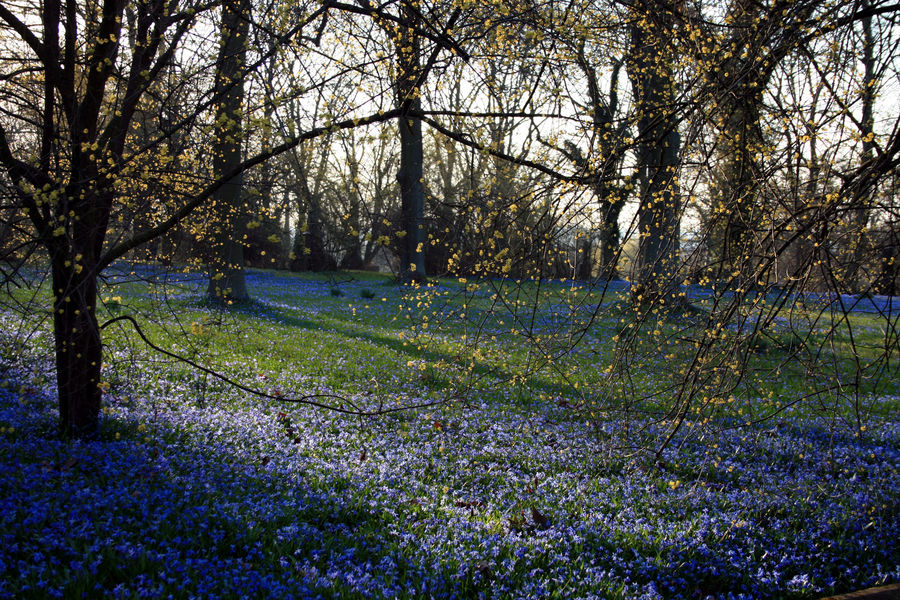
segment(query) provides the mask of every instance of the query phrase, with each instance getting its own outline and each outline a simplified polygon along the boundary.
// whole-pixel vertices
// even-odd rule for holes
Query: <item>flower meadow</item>
[[[622,450],[622,423],[613,418],[584,419],[561,394],[531,393],[488,369],[464,400],[373,416],[353,416],[248,394],[148,349],[126,329],[109,333],[106,395],[100,439],[67,442],[56,435],[55,393],[46,325],[23,326],[11,312],[0,315],[10,353],[4,353],[0,413],[0,597],[5,598],[672,598],[807,598],[900,581],[900,419],[900,396],[887,394],[870,399],[865,429],[800,403],[757,425],[684,428],[658,457]],[[148,334],[178,352],[273,395],[342,394],[359,406],[427,404],[443,394],[442,351],[462,329],[436,331],[425,351],[412,344],[407,308],[423,301],[402,290],[367,280],[340,282],[341,295],[331,293],[335,282],[252,271],[249,282],[257,301],[224,317],[202,303],[189,276],[154,288],[145,281],[124,282],[109,293],[113,312],[145,311]],[[633,447],[659,439],[658,425],[647,423],[629,435]],[[162,293],[177,312],[151,311]],[[495,322],[488,331],[501,352],[503,329]]]

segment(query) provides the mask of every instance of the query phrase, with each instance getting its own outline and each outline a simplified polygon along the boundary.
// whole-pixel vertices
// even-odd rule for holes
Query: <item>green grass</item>
[[[365,271],[335,275],[275,274],[285,283],[275,296],[268,293],[225,312],[202,301],[202,286],[195,282],[148,285],[142,282],[118,283],[101,289],[100,321],[127,313],[140,317],[146,332],[156,343],[198,361],[216,364],[246,363],[239,375],[277,374],[288,366],[300,367],[318,384],[339,393],[356,394],[370,390],[377,378],[380,393],[402,393],[403,382],[412,381],[437,394],[450,388],[504,400],[512,397],[522,403],[559,395],[577,399],[589,412],[616,410],[664,411],[687,380],[699,406],[714,398],[716,417],[760,416],[805,395],[848,406],[847,397],[900,394],[900,369],[895,339],[885,334],[897,325],[875,315],[852,314],[845,317],[801,307],[778,314],[779,323],[750,337],[726,327],[716,334],[708,330],[710,303],[699,300],[695,314],[674,318],[659,313],[637,321],[624,294],[568,285],[440,279],[431,286],[403,287],[393,284],[391,278]],[[103,331],[109,345],[140,343],[126,327]],[[756,314],[767,314],[769,305],[749,306],[741,311],[751,327]],[[324,283],[327,293],[309,297],[305,286]],[[704,344],[703,365],[697,366],[698,344]],[[556,307],[559,318],[546,318],[547,307]],[[46,303],[46,291],[38,291],[37,304]],[[724,414],[724,404],[733,405],[736,414]],[[45,307],[30,316],[47,315]]]
[[[106,394],[101,445],[134,444],[149,455],[185,456],[163,476],[128,484],[149,493],[195,478],[191,464],[215,465],[216,477],[243,477],[233,491],[193,496],[184,508],[211,514],[185,552],[204,547],[224,561],[247,559],[247,570],[263,570],[283,559],[293,568],[325,570],[350,548],[360,564],[393,557],[402,583],[444,578],[461,598],[479,595],[561,597],[602,592],[615,599],[639,595],[624,582],[629,565],[643,565],[635,581],[656,581],[682,594],[760,589],[769,597],[815,597],[819,592],[788,589],[787,580],[803,574],[804,564],[779,567],[782,578],[756,589],[755,568],[771,569],[796,552],[809,561],[847,558],[853,576],[817,574],[820,589],[848,589],[868,580],[860,541],[881,549],[890,570],[891,554],[877,541],[896,530],[896,500],[881,498],[897,481],[887,467],[897,446],[890,433],[900,410],[896,355],[878,363],[889,322],[855,313],[822,330],[831,318],[807,307],[778,315],[790,321],[749,340],[732,318],[716,333],[707,328],[712,304],[697,301],[698,310],[639,321],[625,297],[559,284],[435,280],[431,286],[404,287],[371,273],[308,275],[250,271],[252,300],[226,309],[203,300],[203,282],[117,282],[101,289],[100,321],[133,314],[153,343],[261,391],[286,398],[329,392],[371,409],[435,401],[435,406],[374,417],[347,417],[250,396],[215,378],[149,350],[125,322],[104,329]],[[17,332],[7,332],[2,362],[28,385],[25,410],[53,412],[40,390],[49,384],[46,289],[31,290],[35,309],[17,316]],[[23,444],[52,439],[52,419],[33,429],[2,416],[0,435],[24,464],[45,459]],[[113,546],[97,550],[106,582],[112,586],[162,567],[147,553],[127,563]],[[243,503],[241,485],[248,495],[280,508],[250,525],[232,514]],[[320,543],[281,540],[278,530],[301,522],[328,531]],[[170,544],[194,521],[160,521],[153,543]],[[730,573],[714,549],[732,544],[742,553],[741,569]],[[109,509],[114,518],[131,523],[145,507],[130,500]],[[86,592],[89,580],[57,571],[50,580]],[[301,507],[290,505],[292,487],[324,499]],[[686,423],[667,450],[654,456],[680,414]],[[347,582],[333,584],[326,596],[365,597]],[[669,581],[686,563],[695,569],[692,585]],[[51,465],[64,464],[73,447],[55,445]],[[740,426],[792,404],[760,427]],[[689,403],[677,395],[685,378],[694,386]],[[68,544],[90,558],[92,546],[83,540]],[[250,556],[230,557],[231,547],[256,548]],[[71,476],[90,478],[82,460]],[[120,475],[109,471],[103,485],[116,485]],[[706,363],[691,372],[699,347]],[[609,574],[594,580],[597,560]],[[740,307],[750,319],[760,307]],[[867,430],[855,429],[858,412]]]

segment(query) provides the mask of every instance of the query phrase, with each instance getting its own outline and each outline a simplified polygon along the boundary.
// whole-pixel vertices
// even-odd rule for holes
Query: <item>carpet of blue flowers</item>
[[[611,449],[620,424],[577,419],[558,398],[521,407],[492,398],[371,418],[351,417],[252,397],[226,386],[208,385],[199,398],[195,373],[134,346],[110,349],[110,357],[144,355],[106,394],[101,438],[90,442],[64,442],[56,436],[55,395],[45,333],[37,333],[15,363],[6,365],[0,410],[0,598],[190,598],[355,598],[806,598],[900,580],[900,423],[897,397],[882,397],[863,431],[813,411],[793,411],[754,428],[717,427],[669,445],[660,460],[629,458]],[[341,357],[332,328],[303,339],[324,357],[322,368],[359,372],[408,399],[433,393],[416,385],[416,365],[386,365],[384,355]],[[271,372],[250,357],[233,365],[233,372],[290,391],[321,392],[325,384],[304,364]],[[254,327],[285,327],[266,319],[272,307],[301,311],[295,319],[319,317],[277,288],[284,280],[254,281],[260,301]],[[307,284],[301,296],[331,301],[327,282]],[[371,310],[391,311],[390,302],[375,301]],[[4,329],[14,329],[13,316],[5,315]]]

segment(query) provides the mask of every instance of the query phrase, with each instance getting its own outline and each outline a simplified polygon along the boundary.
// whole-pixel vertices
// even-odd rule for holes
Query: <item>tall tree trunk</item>
[[[301,179],[301,188],[306,200],[306,222],[307,228],[303,235],[306,257],[306,270],[318,272],[327,270],[331,267],[329,257],[325,249],[323,220],[318,195],[312,192],[308,184],[308,180],[304,173]]]
[[[355,154],[355,148],[346,150],[349,173],[347,181],[346,198],[349,205],[347,209],[348,218],[346,223],[347,233],[345,244],[345,252],[340,264],[341,269],[361,269],[364,264],[362,253],[362,242],[360,237],[361,225],[361,200],[358,187],[359,175],[359,162]],[[352,136],[351,142],[355,141]]]
[[[623,65],[622,59],[615,61],[611,74],[609,92],[605,97],[602,92],[596,70],[589,62],[582,45],[578,50],[577,62],[586,78],[598,153],[602,166],[595,174],[594,193],[598,201],[602,222],[599,233],[600,237],[601,259],[599,270],[599,278],[609,281],[618,277],[617,263],[620,252],[620,230],[618,220],[625,203],[625,196],[617,186],[609,183],[619,178],[622,162],[621,154],[616,148],[621,138],[626,132],[626,125],[615,125],[616,114],[618,110],[618,82],[620,70]],[[576,153],[580,168],[587,168],[589,162]]]
[[[762,176],[759,161],[756,157],[763,148],[764,142],[760,121],[760,107],[762,96],[759,85],[752,89],[745,84],[723,98],[720,103],[724,113],[718,141],[720,147],[719,178],[714,183],[714,196],[720,218],[726,219],[717,225],[713,235],[718,241],[717,257],[721,271],[728,272],[738,265],[751,263],[753,236],[761,217],[757,197]]]
[[[711,47],[719,49],[716,55],[704,56],[708,60],[720,61],[716,69],[708,69],[709,89],[718,122],[719,168],[712,183],[713,208],[710,212],[710,253],[713,264],[720,277],[747,266],[753,269],[760,240],[756,239],[765,209],[760,199],[761,184],[765,179],[763,157],[766,147],[761,120],[764,93],[779,63],[792,52],[805,36],[803,32],[809,18],[821,3],[814,1],[795,1],[790,11],[776,8],[751,0],[730,0],[726,7],[730,36]]]
[[[310,186],[308,155],[306,151],[299,153],[292,153],[292,161],[295,178],[299,193],[298,198],[298,213],[305,222],[295,236],[294,243],[293,257],[290,269],[296,271],[308,271],[319,272],[334,269],[333,261],[325,249],[325,239],[317,179],[315,189]],[[322,178],[321,167],[325,161],[326,151],[323,147],[318,178]]]
[[[364,265],[362,254],[362,244],[359,235],[361,226],[360,219],[360,202],[356,190],[350,192],[353,196],[348,212],[350,216],[347,221],[348,233],[345,253],[339,266],[343,269],[361,269]]]
[[[640,241],[639,246],[637,282],[648,293],[648,299],[671,296],[679,284],[674,278],[678,267],[680,248],[680,191],[675,178],[679,163],[680,137],[678,131],[669,131],[661,136],[662,141],[648,144],[642,150],[641,202],[638,219]]]
[[[591,234],[584,234],[581,238],[577,239],[576,246],[575,278],[584,281],[589,281],[592,276],[592,265],[593,243]]]
[[[423,170],[423,156],[421,122],[419,118],[407,117],[400,117],[399,122],[401,153],[398,179],[401,196],[401,218],[405,235],[401,245],[401,257],[404,280],[423,280],[426,276],[424,257],[425,230],[424,225],[424,191],[422,182]],[[420,109],[417,101],[413,103],[413,110]]]
[[[48,245],[54,294],[53,315],[60,426],[62,435],[79,438],[91,438],[97,433],[102,394],[101,388],[102,342],[96,314],[98,264],[108,223],[109,207],[112,201],[112,192],[97,190],[108,182],[98,177],[95,164],[83,164],[77,155],[71,174],[72,181],[92,183],[67,186],[64,195],[77,205],[76,212],[80,218],[67,218],[65,228],[57,231]]]
[[[600,240],[601,256],[599,277],[607,281],[615,279],[619,276],[617,263],[620,255],[620,240],[621,234],[618,220],[625,203],[625,197],[617,195],[617,191],[612,190],[609,186],[603,185],[603,189],[597,192],[604,194],[599,202],[600,212],[603,217],[603,222],[600,229]]]
[[[636,284],[634,298],[635,304],[645,307],[662,299],[668,303],[674,299],[678,283],[675,277],[678,266],[680,246],[680,192],[677,182],[681,143],[674,106],[675,85],[672,67],[673,51],[665,41],[666,31],[658,24],[646,22],[632,26],[631,36],[632,46],[628,66],[628,73],[635,91],[638,116],[639,162],[638,170],[641,193],[638,219],[639,231],[638,259],[634,276]]]
[[[897,280],[900,269],[900,237],[895,223],[888,224],[889,229],[884,233],[879,252],[880,266],[878,278],[873,287],[875,293],[893,296],[897,295]]]
[[[250,5],[248,0],[227,0],[223,3],[222,26],[222,41],[217,64],[215,89],[219,97],[216,111],[215,143],[213,148],[214,176],[218,178],[237,169],[241,162],[243,103],[243,72],[246,56],[246,46]],[[207,294],[209,298],[217,301],[244,300],[249,297],[245,281],[243,247],[240,241],[243,222],[241,215],[243,176],[239,175],[232,178],[216,192],[214,203],[218,220],[209,268],[210,278]]]
[[[400,244],[401,266],[401,279],[407,281],[420,281],[426,278],[424,253],[425,241],[422,123],[418,117],[405,114],[398,119],[401,152],[399,170],[397,175],[401,197],[401,225],[405,234]],[[400,32],[396,50],[398,69],[397,90],[398,104],[412,112],[419,112],[421,108],[420,92],[418,78],[420,74],[419,39],[410,26]],[[417,21],[417,13],[407,2],[403,2],[401,11],[410,24]]]
[[[861,118],[862,153],[860,159],[863,164],[871,162],[875,157],[874,124],[874,107],[877,78],[875,71],[874,40],[872,29],[872,16],[866,16],[861,21],[863,40],[863,82],[861,94],[862,113]],[[869,201],[871,192],[856,201],[850,216],[851,231],[847,237],[850,243],[847,267],[842,282],[848,291],[861,291],[867,288],[860,275],[861,267],[864,259],[869,253],[871,242],[868,238]],[[861,8],[866,11],[871,5],[870,0],[863,0]]]
[[[824,191],[824,185],[820,179],[823,168],[818,151],[817,136],[810,134],[808,144],[809,149],[808,172],[806,183],[801,186],[801,157],[797,156],[796,177],[796,190],[793,212],[797,230],[804,232],[789,247],[790,264],[787,273],[787,282],[792,279],[801,280],[804,287],[809,285],[809,280],[815,260],[816,246],[814,242],[811,227],[814,216],[808,209]],[[812,124],[816,119],[821,87],[811,97],[807,121]]]

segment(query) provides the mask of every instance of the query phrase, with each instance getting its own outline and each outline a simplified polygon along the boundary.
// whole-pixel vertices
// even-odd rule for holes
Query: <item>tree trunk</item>
[[[401,161],[398,177],[401,195],[401,218],[405,235],[401,245],[401,257],[404,280],[423,280],[426,276],[424,260],[424,191],[421,180],[423,175],[423,156],[421,122],[418,118],[401,117],[399,121],[401,152]]]
[[[321,208],[318,194],[310,188],[307,167],[299,158],[295,163],[295,175],[300,194],[298,210],[300,215],[305,217],[305,227],[296,234],[294,245],[294,258],[291,264],[291,269],[295,271],[307,271],[318,272],[335,269],[334,262],[325,250],[324,229],[321,213]]]
[[[362,245],[359,233],[361,228],[360,217],[360,200],[355,189],[348,192],[350,205],[348,212],[350,216],[347,222],[347,226],[349,230],[347,237],[345,253],[340,264],[340,268],[345,269],[359,269],[363,268],[364,262],[362,256]],[[355,175],[355,169],[350,171]]]
[[[715,69],[709,69],[710,92],[718,122],[719,171],[712,183],[713,204],[711,221],[707,224],[710,234],[710,255],[718,275],[723,276],[745,266],[754,267],[762,241],[757,239],[766,208],[760,200],[760,189],[765,178],[763,158],[766,148],[764,130],[761,120],[764,93],[774,72],[781,61],[791,54],[804,37],[803,31],[819,2],[795,2],[791,10],[770,10],[765,4],[749,0],[729,0],[726,6],[730,32],[728,37],[720,41],[719,55],[707,57],[720,61]]]
[[[361,200],[357,183],[359,175],[359,163],[354,153],[355,149],[351,152],[347,152],[347,158],[349,170],[349,176],[347,180],[346,198],[349,205],[347,210],[348,218],[346,224],[348,230],[345,240],[345,252],[340,264],[341,269],[362,269],[364,264],[362,253],[362,242],[360,237],[361,227]]]
[[[321,213],[321,209],[318,197],[310,191],[305,177],[303,181],[304,192],[307,197],[307,230],[304,234],[304,242],[307,252],[307,270],[318,272],[329,270],[332,266],[324,246],[324,230]]]
[[[880,265],[880,272],[874,288],[875,293],[893,296],[897,295],[897,284],[898,270],[900,270],[900,252],[897,251],[900,246],[899,236],[891,223],[891,229],[885,233],[879,253]]]
[[[587,80],[587,89],[590,100],[593,124],[597,139],[597,150],[603,166],[595,176],[594,191],[603,221],[600,230],[601,262],[599,268],[599,278],[608,281],[618,277],[617,264],[620,246],[620,231],[618,220],[626,199],[618,187],[609,183],[619,179],[622,163],[621,153],[616,147],[626,130],[623,125],[616,125],[616,115],[618,108],[618,85],[619,73],[624,61],[616,59],[612,70],[608,95],[604,97],[595,68],[590,64],[582,46],[579,50],[577,61]],[[588,161],[582,158],[580,152],[574,152],[580,167],[588,169]]]
[[[875,55],[875,46],[872,28],[872,16],[866,16],[861,20],[863,39],[863,82],[861,94],[862,113],[861,120],[862,152],[860,158],[862,165],[873,161],[875,156],[874,125],[874,108],[877,81]],[[858,199],[850,215],[850,231],[847,237],[850,240],[846,270],[842,282],[847,290],[857,292],[866,290],[868,286],[860,275],[862,264],[869,253],[871,244],[867,227],[870,210],[870,193]],[[862,10],[870,9],[870,0],[862,0]]]
[[[677,175],[681,142],[674,110],[674,81],[671,62],[674,58],[670,47],[666,49],[665,34],[657,24],[632,25],[632,47],[628,70],[636,96],[638,114],[639,164],[638,168],[641,193],[638,219],[639,231],[639,244],[633,301],[642,308],[661,300],[667,303],[674,301],[678,283],[675,277],[678,266],[680,246],[680,202]]]
[[[750,264],[753,240],[760,218],[757,196],[762,176],[759,161],[756,157],[765,144],[759,120],[762,93],[743,85],[734,95],[726,95],[726,99],[722,101],[725,113],[722,129],[719,135],[721,175],[714,184],[714,197],[723,222],[714,227],[713,237],[718,241],[717,257],[721,269],[728,273],[740,265]]]
[[[243,71],[246,55],[246,44],[248,27],[249,3],[245,0],[228,0],[223,4],[222,27],[222,39],[216,73],[216,90],[220,98],[216,108],[215,142],[213,150],[214,177],[218,178],[236,170],[241,162],[243,102]],[[209,265],[210,279],[207,294],[210,299],[217,301],[244,300],[249,297],[245,281],[243,247],[240,241],[243,222],[241,211],[243,176],[237,175],[220,188],[215,197],[215,205],[219,222],[214,241],[213,254]]]
[[[399,172],[397,176],[401,195],[401,225],[405,234],[400,244],[401,266],[401,279],[405,281],[423,281],[426,277],[424,254],[425,239],[423,167],[423,143],[421,119],[404,114],[398,120],[401,151]],[[417,80],[419,76],[419,40],[415,33],[409,28],[402,32],[397,49],[398,74],[397,87],[398,104],[413,112],[421,111],[420,91]],[[404,3],[402,11],[411,24],[416,20],[417,12]]]
[[[642,183],[641,205],[639,211],[639,248],[637,282],[646,293],[648,299],[667,297],[672,295],[678,284],[675,280],[680,250],[680,208],[679,189],[674,179],[679,159],[680,137],[677,131],[669,131],[661,137],[663,141],[650,144],[642,150],[645,172]]]
[[[611,194],[615,192],[602,183],[597,191],[600,202],[600,211],[603,216],[603,223],[600,229],[601,262],[600,266],[599,277],[604,280],[609,281],[618,278],[618,271],[617,266],[620,248],[620,229],[618,221],[621,211],[624,206],[624,197],[617,196],[610,199]]]
[[[53,288],[58,292],[54,308],[54,330],[60,425],[62,435],[80,438],[91,438],[97,433],[102,391],[99,386],[101,379],[102,349],[100,333],[95,314],[97,291],[96,278],[92,275],[80,279],[74,272],[71,266],[66,268],[56,260],[52,267]]]
[[[582,237],[577,239],[576,244],[575,278],[582,281],[590,281],[592,274],[592,265],[593,241],[590,234],[582,234]]]

